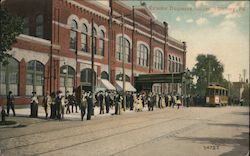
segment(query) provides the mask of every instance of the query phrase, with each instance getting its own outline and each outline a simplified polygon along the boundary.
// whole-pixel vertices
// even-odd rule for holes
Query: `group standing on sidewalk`
[[[48,90],[43,98],[42,103],[45,114],[45,118],[56,119],[60,120],[64,119],[64,113],[68,114],[73,113],[78,113],[77,109],[79,108],[81,116],[82,121],[87,111],[87,119],[90,119],[90,115],[94,115],[94,107],[99,107],[100,109],[99,114],[109,114],[110,110],[115,106],[115,110],[114,114],[120,114],[122,108],[125,110],[135,111],[138,112],[143,111],[146,106],[148,107],[148,111],[153,111],[155,107],[161,109],[168,107],[172,107],[177,106],[178,110],[182,104],[183,106],[183,97],[172,94],[159,94],[150,92],[146,93],[147,92],[137,93],[127,92],[124,100],[121,92],[105,91],[100,91],[95,94],[94,103],[92,106],[92,100],[93,96],[91,92],[85,92],[83,89],[79,92],[73,92],[71,95],[67,90],[64,96],[61,91],[58,91],[56,95],[54,91],[50,94]],[[30,103],[30,117],[34,118],[38,117],[38,107],[39,101],[35,91],[33,91]],[[7,96],[7,117],[9,114],[10,109],[12,109],[13,114],[15,117],[14,100],[11,90]]]

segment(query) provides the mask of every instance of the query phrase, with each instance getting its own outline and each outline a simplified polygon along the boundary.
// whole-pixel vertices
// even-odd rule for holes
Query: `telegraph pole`
[[[245,80],[246,74],[246,69],[243,69],[243,81],[246,82],[246,78]]]
[[[112,0],[109,0],[109,5],[110,9],[109,16],[109,34],[108,39],[109,37],[108,48],[108,67],[109,81],[111,81],[111,61],[112,45],[112,21],[113,11],[112,4]]]
[[[230,92],[231,88],[230,83],[230,78],[231,74],[227,74],[228,78],[228,96],[230,101],[229,102],[231,101],[230,97],[231,91]]]
[[[122,22],[122,57],[123,55],[122,59],[122,63],[123,77],[123,107],[124,111],[126,110],[126,106],[124,105],[126,105],[125,100],[126,102],[125,97],[126,97],[125,94],[126,90],[125,89],[125,47],[124,40],[125,42],[124,37],[124,16],[122,12],[122,18],[121,16]]]
[[[91,120],[92,110],[93,112],[94,98],[94,79],[95,81],[94,76],[94,43],[93,45],[94,41],[94,22],[92,17],[91,33],[92,38],[91,39],[92,44],[91,45],[91,81],[92,93],[91,97],[92,95],[91,101],[92,99],[90,106],[88,103],[87,119],[87,120]]]

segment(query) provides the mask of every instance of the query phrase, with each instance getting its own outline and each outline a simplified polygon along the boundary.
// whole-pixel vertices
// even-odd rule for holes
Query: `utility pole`
[[[122,57],[123,55],[122,59],[122,63],[123,77],[123,107],[124,111],[126,110],[126,106],[124,105],[126,105],[126,101],[125,96],[126,98],[125,94],[126,90],[125,89],[125,80],[126,82],[125,77],[125,47],[124,40],[125,42],[124,37],[124,16],[123,12],[121,17],[122,23]]]
[[[94,76],[94,21],[92,17],[91,32],[91,37],[92,35],[91,42],[92,42],[91,47],[91,81],[92,93],[91,97],[92,95],[91,101],[92,99],[90,106],[88,103],[87,119],[87,120],[91,120],[92,110],[93,112],[94,99],[95,95],[94,97],[94,79],[95,81]]]
[[[109,34],[108,39],[109,37],[108,48],[108,67],[109,81],[111,81],[111,61],[112,45],[112,19],[113,13],[112,0],[109,0],[109,5],[110,9],[109,16]]]
[[[246,82],[246,78],[245,80],[246,74],[246,69],[243,69],[243,81]]]
[[[207,83],[207,87],[209,85],[210,81],[210,60],[208,58],[208,72]]]
[[[231,90],[230,92],[231,88],[230,83],[230,78],[231,74],[227,74],[228,78],[228,96],[230,100],[230,98]]]

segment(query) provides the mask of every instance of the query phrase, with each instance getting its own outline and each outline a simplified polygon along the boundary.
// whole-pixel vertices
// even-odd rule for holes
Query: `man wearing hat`
[[[46,120],[48,117],[48,110],[51,106],[52,102],[52,99],[50,95],[49,94],[49,90],[48,92],[47,90],[46,95],[43,100],[43,105],[45,112],[46,116]]]
[[[31,108],[30,106],[31,110],[30,117],[37,117],[38,115],[38,99],[35,91],[33,91],[32,94],[33,94],[31,98],[31,104],[30,102],[31,106],[30,104]]]
[[[9,116],[9,111],[11,107],[14,117],[15,115],[14,102],[14,96],[12,95],[12,91],[9,91],[9,93],[7,97],[7,116]]]

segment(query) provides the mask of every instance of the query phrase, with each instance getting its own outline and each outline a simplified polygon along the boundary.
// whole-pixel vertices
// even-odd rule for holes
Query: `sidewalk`
[[[16,116],[16,117],[20,116],[24,117],[25,116],[29,117],[30,113],[30,105],[23,105],[15,108]],[[111,108],[110,107],[109,113],[106,113],[106,109],[104,107],[104,114],[99,114],[100,112],[100,107],[95,107],[94,110],[94,116],[91,117],[100,117],[109,116],[115,113],[115,107]],[[80,114],[79,106],[77,110],[78,112],[77,114],[75,111],[75,106],[74,109],[74,113],[72,113],[68,114],[64,113],[64,119],[79,120],[81,119]],[[45,118],[45,114],[44,107],[40,106],[38,108],[38,118]],[[127,113],[135,113],[135,111],[130,111],[129,109],[124,112],[122,109],[122,114]],[[87,114],[87,109],[84,118],[86,121]],[[10,116],[13,116],[12,111],[11,109],[10,112]],[[143,111],[147,111],[147,107],[146,109],[145,107]],[[50,109],[49,112],[48,110],[50,117]],[[70,106],[70,110],[71,112],[71,108]],[[66,107],[65,110],[66,112]]]

